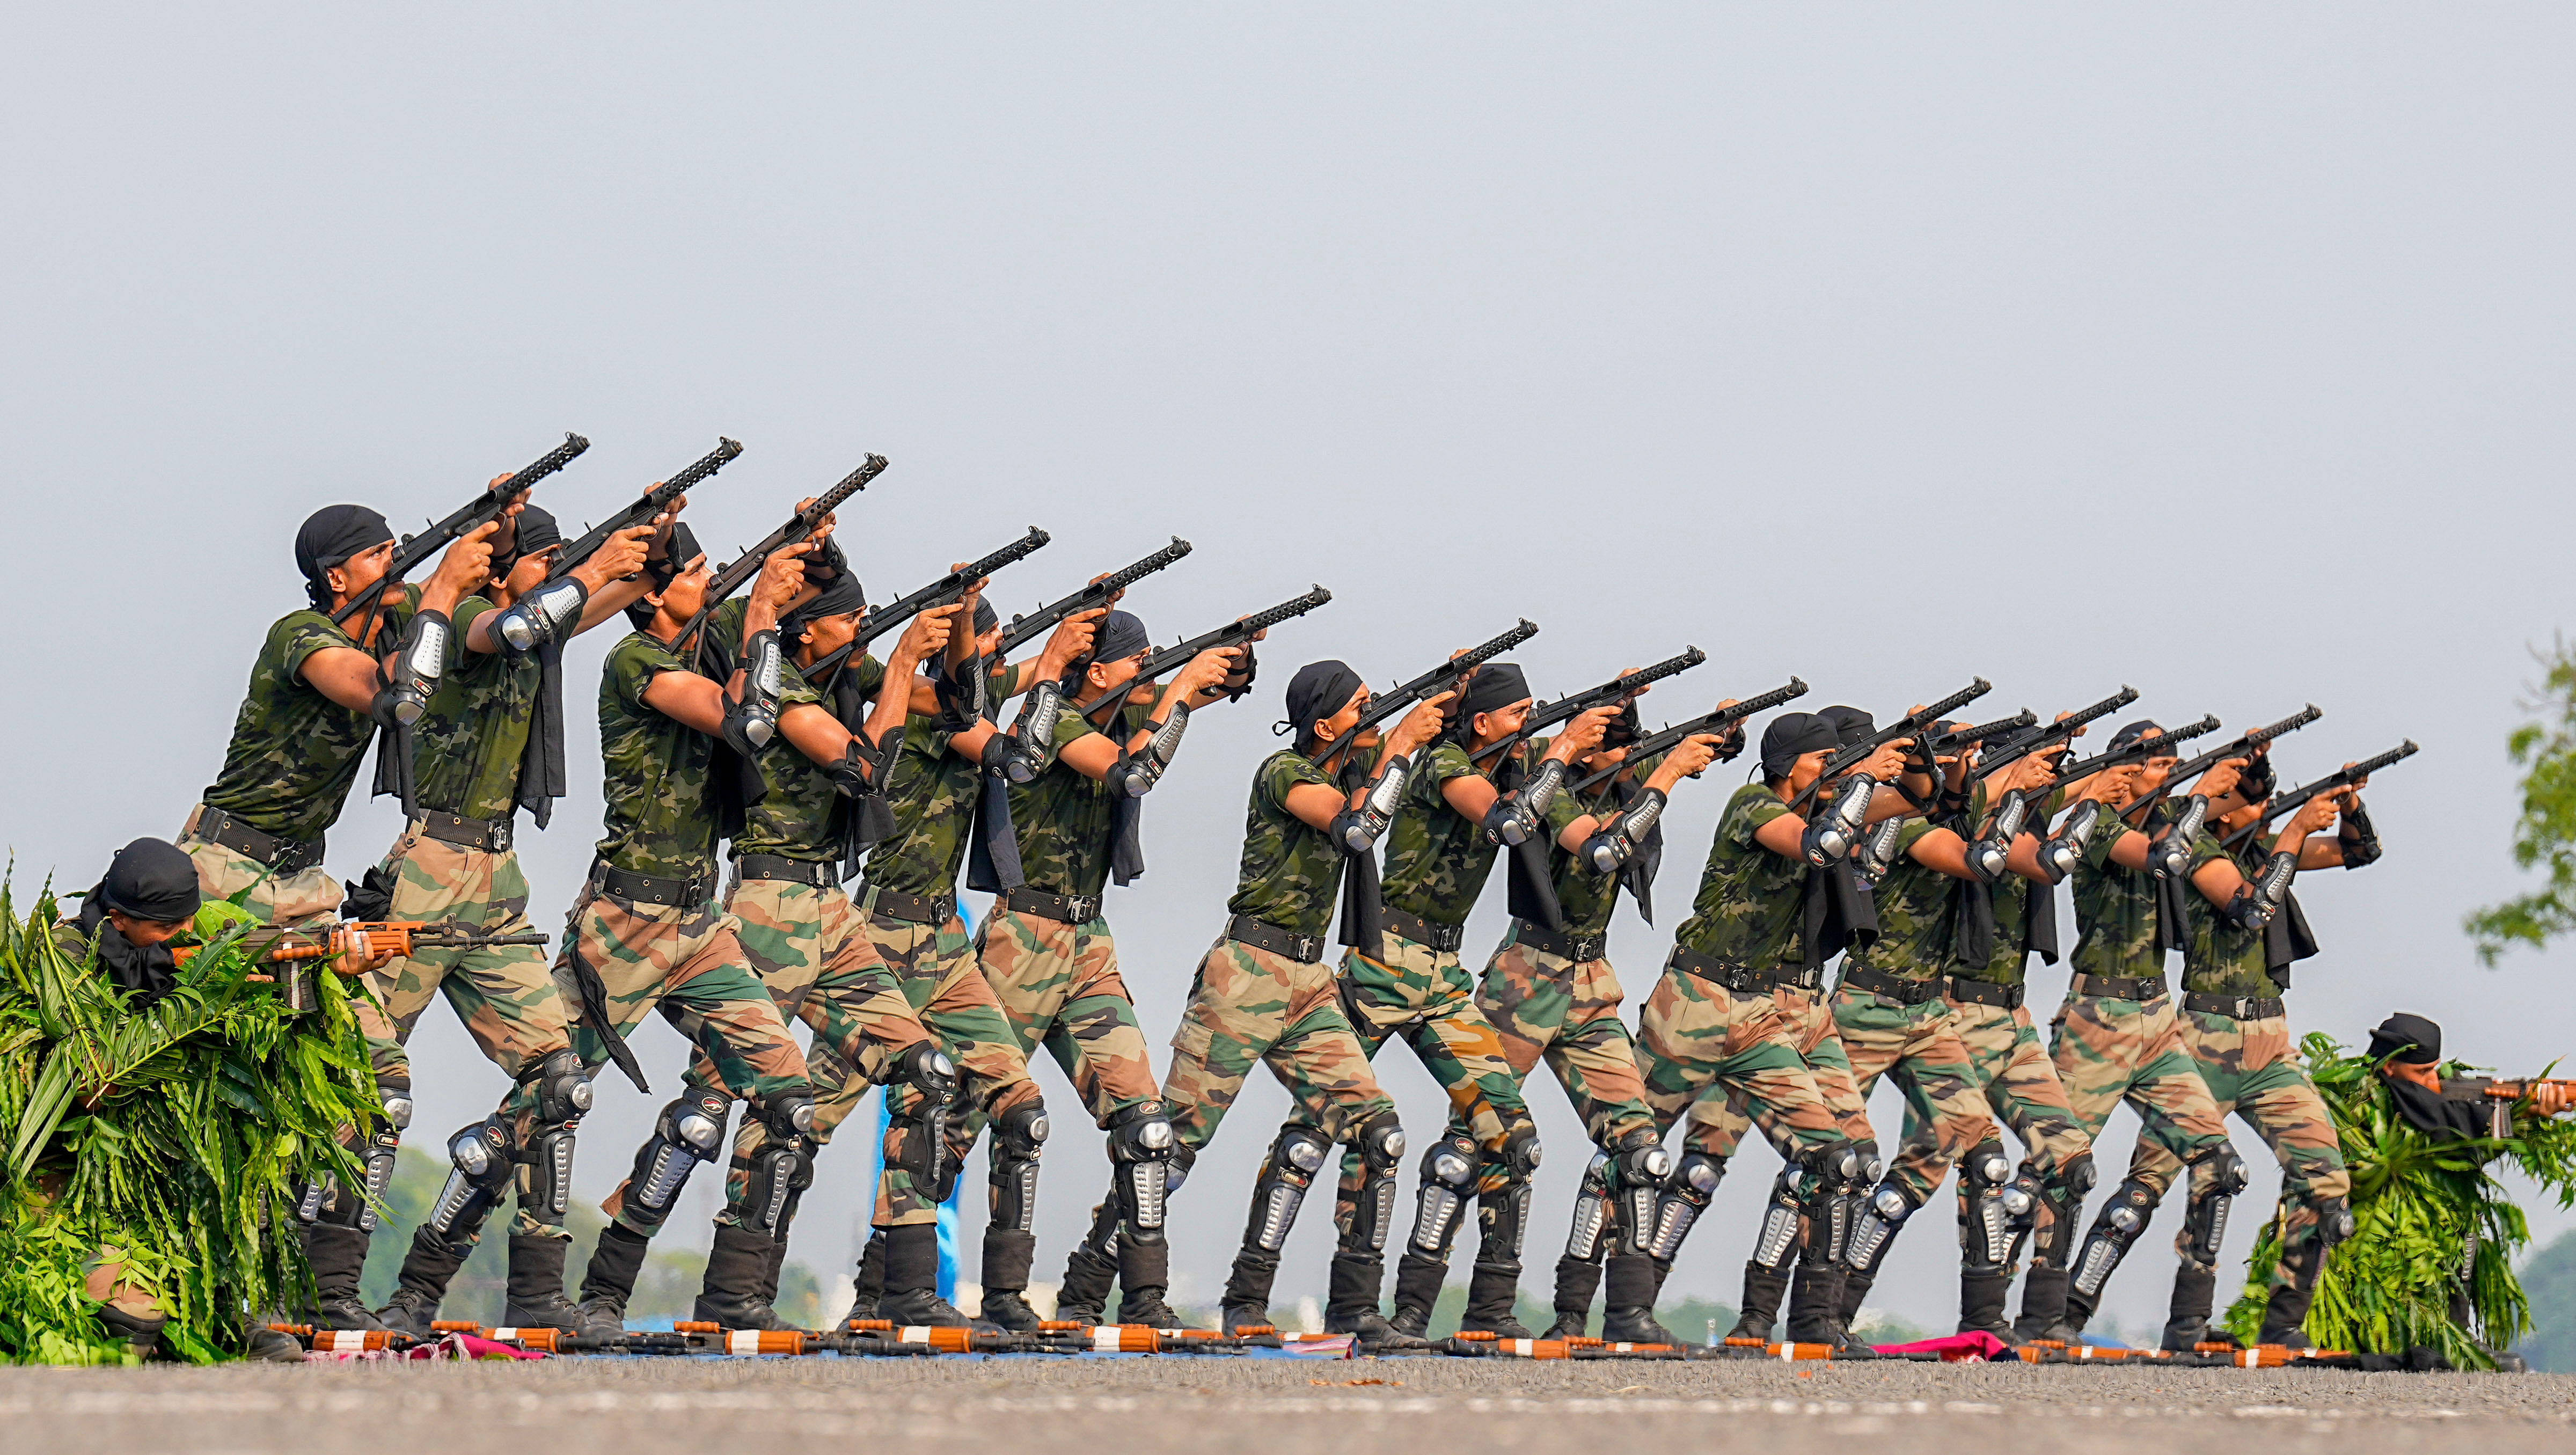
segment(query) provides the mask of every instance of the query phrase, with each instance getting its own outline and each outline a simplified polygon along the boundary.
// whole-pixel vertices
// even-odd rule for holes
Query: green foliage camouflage
[[[2532,706],[2545,720],[2523,724],[2511,734],[2507,745],[2514,762],[2523,767],[2522,801],[2513,836],[2514,859],[2524,871],[2541,870],[2547,875],[2544,887],[2468,915],[2464,924],[2482,960],[2491,966],[2506,949],[2518,944],[2536,948],[2576,927],[2576,654],[2563,639],[2541,658],[2548,668],[2539,699]]]
[[[2576,1121],[2520,1115],[2509,1138],[2435,1141],[2402,1119],[2371,1058],[2347,1054],[2332,1038],[2316,1032],[2302,1043],[2313,1079],[2329,1111],[2353,1182],[2354,1236],[2331,1254],[2303,1329],[2319,1348],[2400,1354],[2417,1347],[2432,1348],[2459,1369],[2492,1369],[2491,1351],[2505,1349],[2532,1327],[2529,1298],[2511,1265],[2530,1239],[2526,1218],[2488,1169],[2507,1159],[2568,1207],[2576,1205]],[[2259,1329],[2267,1280],[2280,1255],[2278,1218],[2260,1233],[2249,1265],[2247,1288],[2225,1317],[2230,1333],[2250,1345]],[[2454,1323],[2449,1304],[2466,1262],[2469,1322]],[[2454,1061],[2441,1067],[2443,1077],[2476,1073]]]
[[[303,1302],[311,1278],[292,1228],[297,1189],[325,1173],[357,1186],[359,1166],[333,1136],[377,1109],[366,1053],[339,976],[317,974],[316,1010],[290,1014],[240,946],[249,917],[221,901],[201,909],[195,930],[207,946],[183,969],[177,989],[147,1009],[134,1009],[88,954],[68,953],[54,939],[60,911],[48,887],[23,919],[0,878],[0,1359],[25,1363],[116,1363],[130,1357],[98,1322],[84,1279],[102,1244],[123,1250],[129,1283],[156,1297],[169,1314],[161,1345],[170,1356],[204,1364],[238,1356],[246,1317]]]

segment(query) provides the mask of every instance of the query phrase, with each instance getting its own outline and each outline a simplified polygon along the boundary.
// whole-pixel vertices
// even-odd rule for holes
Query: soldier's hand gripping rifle
[[[755,577],[772,554],[790,545],[808,540],[838,506],[863,489],[889,466],[885,456],[870,454],[861,466],[715,574],[708,584],[702,607],[683,628],[674,647],[696,635],[695,660],[702,665],[707,657],[708,644],[701,629],[718,606]]]
[[[1470,755],[1470,762],[1490,774],[1536,734],[1595,708],[1625,702],[1653,683],[1693,668],[1706,660],[1703,650],[1687,645],[1681,654],[1561,699],[1532,706],[1516,731]],[[1517,793],[1499,800],[1488,814],[1484,832],[1488,841],[1516,851],[1542,831],[1545,813],[1566,779],[1568,765],[1554,760],[1543,763]],[[1525,876],[1544,883],[1543,864],[1526,866]],[[1545,923],[1555,924],[1556,908],[1550,888]]]
[[[504,935],[479,931],[450,920],[434,922],[404,921],[349,921],[324,930],[254,930],[240,942],[256,963],[284,963],[291,968],[281,976],[286,1007],[297,1012],[313,1008],[310,982],[296,966],[297,962],[336,961],[335,970],[344,975],[360,974],[365,966],[387,958],[406,958],[426,949],[459,949],[501,945],[546,946],[549,937],[539,932]],[[172,946],[170,952],[175,966],[185,966],[204,946]]]
[[[642,494],[636,501],[595,526],[556,555],[543,581],[495,616],[492,629],[510,651],[524,654],[575,632],[589,601],[587,586],[571,575],[622,531],[650,523],[670,509],[687,490],[710,476],[743,451],[740,443],[721,437],[718,448]]]
[[[1125,690],[1110,691],[1082,711],[1086,719],[1104,720],[1135,686],[1173,672],[1205,652],[1247,646],[1259,632],[1310,612],[1333,599],[1330,591],[1315,584],[1309,591],[1279,604],[1177,644],[1148,653]]]
[[[2534,1101],[2544,1115],[2557,1115],[2576,1106],[2576,1080],[2537,1078],[2518,1080],[2494,1080],[2483,1078],[2457,1078],[2468,1083],[2459,1090],[2474,1091],[2484,1104],[2488,1119],[2488,1136],[2499,1141],[2512,1136],[2513,1107],[2526,1100]],[[2445,1082],[2445,1093],[2454,1090],[2454,1082]]]
[[[592,556],[620,531],[647,524],[668,510],[689,489],[714,475],[743,451],[741,443],[721,436],[717,448],[643,493],[635,502],[598,524],[565,548],[550,567],[546,581],[560,580]]]
[[[1678,724],[1670,725],[1631,744],[1623,761],[1603,768],[1574,784],[1572,791],[1586,791],[1632,765],[1642,763],[1677,746],[1692,736],[1705,734],[1723,736],[1726,730],[1738,723],[1802,696],[1810,689],[1802,680],[1794,677],[1785,685]]]
[[[851,642],[822,657],[802,673],[811,681],[821,682],[850,657],[864,653],[870,643],[923,612],[939,609],[961,600],[969,586],[1047,545],[1052,537],[1044,530],[1032,525],[1025,536],[882,607],[868,610]],[[972,623],[960,623],[960,630],[972,636]]]
[[[1537,635],[1540,627],[1523,618],[1514,627],[1448,660],[1442,665],[1372,699],[1349,732],[1335,742],[1321,746],[1314,760],[1320,762],[1345,745],[1357,741],[1360,735],[1397,716],[1423,700],[1457,690],[1474,669]]]
[[[1816,779],[1789,801],[1789,811],[1797,812],[1818,795],[1823,786],[1861,764],[1888,745],[1909,738],[1924,737],[1931,725],[1991,691],[1991,684],[1980,676],[1965,688],[1881,728],[1868,739],[1838,750],[1826,760]],[[1809,820],[1801,852],[1810,864],[1821,869],[1844,859],[1860,844],[1866,828],[1869,805],[1878,784],[1867,775],[1853,773],[1837,791],[1826,812]]]
[[[2144,762],[2150,757],[2169,751],[2173,745],[2198,738],[2219,729],[2222,723],[2215,715],[2205,715],[2201,720],[2170,730],[2154,738],[2143,738],[2124,747],[2114,748],[2088,758],[2061,765],[2055,772],[2059,784],[2071,784],[2104,771]]]
[[[1191,543],[1175,535],[1168,545],[1131,564],[1086,585],[1027,616],[1014,615],[1004,628],[996,654],[1002,659],[1053,628],[1070,615],[1107,605],[1111,597],[1146,577],[1165,569],[1193,551]]]
[[[2034,754],[2065,751],[2082,728],[2137,700],[2136,689],[2124,685],[2117,693],[2046,726],[2027,730],[2007,741],[1998,750],[1981,754],[1975,773],[1980,780]],[[2007,873],[2010,849],[2028,817],[2029,795],[2019,787],[2007,791],[1998,803],[1985,834],[1971,844],[1965,857],[1968,866],[1981,882],[1992,885]]]
[[[351,616],[363,609],[372,614],[386,590],[458,539],[498,517],[518,494],[559,470],[590,447],[587,438],[568,432],[563,442],[522,469],[485,488],[467,504],[419,533],[401,537],[385,575],[333,613],[332,621],[345,626]],[[363,643],[364,631],[351,633]]]
[[[1935,757],[1953,755],[1974,744],[1991,743],[1999,747],[2004,745],[2008,736],[2035,726],[2037,722],[2036,714],[2026,707],[2008,717],[1932,735],[1931,750]]]
[[[2205,751],[2167,773],[2156,791],[2144,794],[2121,810],[2124,817],[2138,818],[2178,785],[2192,782],[2223,760],[2249,757],[2256,748],[2321,718],[2322,711],[2310,703],[2299,712],[2267,726],[2256,728],[2221,746]],[[2148,740],[2139,746],[2159,745],[2178,739],[2179,733]]]
[[[2273,796],[2261,808],[2254,820],[2227,837],[2223,846],[2233,849],[2250,840],[2272,821],[2294,813],[2315,798],[2340,791],[2418,752],[2418,746],[2410,739],[2393,749],[2341,769],[2309,783]]]

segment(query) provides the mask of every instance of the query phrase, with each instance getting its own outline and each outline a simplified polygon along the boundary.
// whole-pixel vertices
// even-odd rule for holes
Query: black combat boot
[[[1582,1338],[1588,1334],[1590,1305],[1603,1280],[1603,1268],[1600,1262],[1561,1255],[1556,1266],[1556,1279],[1553,1303],[1555,1321],[1542,1336],[1549,1339]]]
[[[1745,1272],[1739,1319],[1726,1337],[1757,1340],[1767,1344],[1772,1341],[1780,1307],[1789,1287],[1789,1277],[1781,1271],[1749,1260]]]
[[[1058,1294],[1056,1321],[1098,1326],[1103,1320],[1107,1298],[1119,1272],[1117,1260],[1101,1252],[1086,1239],[1071,1253]]]
[[[1851,1333],[1851,1328],[1868,1293],[1874,1285],[1874,1273],[1862,1273],[1844,1268],[1841,1273],[1841,1294],[1834,1302],[1833,1339],[1834,1357],[1838,1359],[1873,1359],[1879,1357],[1871,1345]]]
[[[581,1301],[574,1312],[576,1327],[583,1337],[595,1339],[613,1339],[623,1336],[625,1310],[650,1248],[650,1241],[612,1220],[602,1231],[584,1271]]]
[[[96,1315],[112,1336],[123,1340],[138,1358],[150,1360],[158,1350],[162,1331],[167,1321],[165,1317],[140,1317],[128,1314],[111,1305],[101,1304],[96,1311]]]
[[[1840,1342],[1842,1334],[1837,1315],[1845,1287],[1844,1269],[1838,1264],[1800,1258],[1794,1268],[1782,1341],[1832,1346]]]
[[[759,1294],[775,1239],[738,1225],[718,1225],[692,1315],[696,1320],[715,1323],[725,1330],[788,1330],[793,1328]]]
[[[983,1281],[982,1318],[1002,1329],[1017,1332],[1036,1332],[1041,1319],[1026,1301],[1025,1289],[1032,1270],[1036,1241],[1033,1234],[1010,1229],[988,1229],[984,1237],[981,1270]]]
[[[877,1306],[885,1289],[886,1228],[874,1228],[862,1248],[854,1270],[854,1287],[853,1302],[838,1327],[845,1331],[852,1320],[878,1319]]]
[[[424,1341],[436,1337],[432,1327],[447,1288],[465,1260],[467,1251],[459,1251],[425,1224],[417,1228],[398,1275],[398,1285],[387,1306],[377,1314],[382,1327]]]
[[[2190,1352],[2199,1344],[2210,1340],[2209,1320],[2213,1312],[2217,1274],[2215,1269],[2186,1260],[2178,1265],[2169,1305],[2169,1317],[2161,1338],[2161,1348],[2167,1351]]]
[[[1325,1316],[1326,1333],[1352,1335],[1361,1346],[1373,1348],[1419,1341],[1399,1334],[1381,1313],[1380,1300],[1384,1279],[1383,1254],[1346,1248],[1337,1250],[1331,1261]]]
[[[1959,1333],[1981,1332],[1993,1335],[2008,1345],[2017,1347],[2022,1341],[2005,1316],[2012,1274],[2007,1268],[1962,1269]]]
[[[1159,1329],[1182,1328],[1182,1318],[1164,1302],[1169,1283],[1169,1243],[1160,1235],[1149,1241],[1140,1241],[1122,1229],[1119,1236],[1118,1278],[1120,1290],[1119,1322]]]
[[[2302,1328],[2314,1296],[2325,1253],[2321,1243],[2311,1243],[2297,1263],[2285,1263],[2292,1281],[2274,1285],[2268,1297],[2257,1342],[2297,1350],[2311,1348]]]
[[[2070,1276],[2064,1311],[2056,1325],[2038,1337],[2071,1345],[2083,1342],[2083,1334],[2096,1312],[2096,1299],[2087,1296],[2072,1284]]]
[[[569,1330],[579,1327],[581,1314],[565,1296],[565,1267],[570,1237],[514,1233],[509,1237],[507,1292],[503,1322],[509,1326]]]
[[[2066,1269],[2034,1263],[2025,1275],[2020,1315],[2015,1324],[2015,1342],[2022,1342],[2055,1337],[2051,1331],[2061,1326],[2066,1318],[2070,1276]]]
[[[1245,1328],[1270,1327],[1274,1324],[1269,1314],[1269,1306],[1279,1262],[1278,1256],[1248,1245],[1239,1249],[1221,1298],[1220,1331],[1230,1336]]]
[[[1516,1262],[1487,1262],[1480,1259],[1471,1266],[1468,1296],[1460,1326],[1461,1332],[1487,1332],[1504,1339],[1527,1339],[1535,1336],[1516,1317],[1520,1264]]]
[[[901,1326],[977,1327],[992,1332],[992,1325],[978,1325],[936,1293],[939,1260],[938,1230],[935,1222],[894,1226],[884,1232],[883,1290],[873,1316]]]
[[[244,1360],[256,1362],[301,1363],[306,1362],[306,1348],[297,1338],[267,1327],[264,1323],[253,1322],[243,1325]]]
[[[356,1227],[328,1222],[316,1222],[304,1225],[301,1238],[313,1273],[315,1301],[307,1320],[318,1328],[338,1330],[380,1330],[385,1327],[362,1302],[359,1287],[370,1240],[369,1233]]]
[[[1605,1316],[1601,1338],[1614,1342],[1678,1345],[1682,1342],[1653,1317],[1657,1280],[1654,1260],[1646,1255],[1610,1255],[1606,1272]]]
[[[1409,1249],[1399,1257],[1393,1294],[1394,1310],[1389,1322],[1393,1331],[1404,1339],[1423,1339],[1447,1273],[1445,1261],[1421,1255]]]

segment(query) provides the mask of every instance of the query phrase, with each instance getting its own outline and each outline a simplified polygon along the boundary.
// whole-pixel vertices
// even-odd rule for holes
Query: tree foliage
[[[2513,836],[2513,855],[2521,869],[2545,873],[2545,883],[2535,890],[2469,914],[2464,924],[2482,960],[2491,966],[2505,950],[2519,944],[2538,948],[2557,936],[2576,931],[2576,654],[2562,637],[2541,658],[2548,671],[2532,709],[2541,719],[2518,726],[2507,742],[2513,761],[2524,769],[2521,806]]]

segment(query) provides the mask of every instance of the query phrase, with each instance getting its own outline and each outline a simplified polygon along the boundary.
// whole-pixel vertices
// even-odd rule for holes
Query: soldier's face
[[[148,947],[161,944],[173,938],[189,927],[190,920],[155,921],[130,916],[119,910],[109,909],[105,917],[129,942],[139,947]]]
[[[389,541],[351,557],[338,566],[329,568],[327,579],[342,598],[353,597],[366,590],[384,577],[390,568],[395,544]]]
[[[1470,726],[1479,743],[1495,742],[1519,732],[1523,728],[1535,699],[1525,698],[1504,707],[1477,714]]]
[[[1788,778],[1789,793],[1793,796],[1813,783],[1820,774],[1827,759],[1832,755],[1833,749],[1821,749],[1799,755]]]
[[[704,605],[706,590],[712,576],[705,556],[701,554],[692,559],[687,568],[678,574],[660,596],[660,608],[683,621],[696,616]]]
[[[800,658],[807,663],[848,646],[854,638],[859,624],[865,614],[864,610],[813,619],[806,626]]]
[[[512,567],[505,579],[505,589],[514,598],[525,594],[543,582],[562,548],[555,546],[522,558]]]
[[[1327,717],[1320,719],[1318,736],[1322,741],[1339,742],[1347,736],[1372,699],[1371,691],[1363,685],[1342,709]]]

